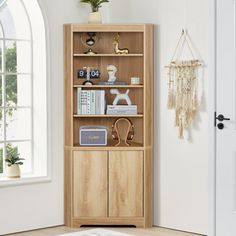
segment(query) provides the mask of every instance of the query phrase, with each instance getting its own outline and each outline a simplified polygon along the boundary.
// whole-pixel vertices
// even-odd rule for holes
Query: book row
[[[86,115],[102,115],[106,114],[115,115],[117,114],[122,115],[126,115],[130,114],[134,115],[137,114],[137,105],[106,105],[105,92],[105,90],[82,90],[81,88],[77,88],[77,114]]]

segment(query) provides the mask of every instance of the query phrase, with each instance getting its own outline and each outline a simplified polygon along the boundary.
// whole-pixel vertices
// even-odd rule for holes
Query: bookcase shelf
[[[127,150],[144,150],[144,146],[142,144],[138,143],[134,143],[134,142],[129,146],[122,145],[120,146],[115,146],[116,142],[112,141],[113,140],[108,140],[108,145],[106,146],[94,146],[93,148],[96,150],[106,150],[104,151],[111,150],[118,150],[122,151]],[[81,146],[80,144],[76,144],[73,149],[74,150],[91,150],[91,146]]]
[[[136,54],[91,54],[93,55],[87,54],[79,54],[81,53],[77,54],[77,53],[72,55],[75,57],[143,57],[143,54],[142,53]]]
[[[64,29],[64,60],[65,104],[64,108],[65,114],[65,135],[64,139],[65,165],[65,225],[71,227],[79,227],[83,225],[133,225],[137,227],[152,227],[152,208],[153,130],[153,24],[65,24]],[[95,126],[105,127],[104,133],[107,134],[107,145],[101,146],[85,146],[81,145],[80,129],[85,126],[91,127]],[[100,79],[92,79],[93,85],[83,85],[84,79],[77,79],[77,71],[88,67],[99,70]],[[127,92],[133,106],[122,107],[127,105],[124,99],[117,104],[122,106],[116,107],[112,105],[116,96],[110,89],[115,88],[122,94]],[[99,84],[99,82],[107,82],[109,77],[107,67],[113,64],[117,69],[116,80],[120,85]],[[92,51],[98,53],[93,55],[83,54],[90,49],[85,43],[89,35],[93,31],[96,35]],[[114,39],[119,32],[119,48],[129,48],[129,54],[114,54]],[[140,77],[140,85],[131,85],[131,77]],[[114,130],[114,125],[120,117],[128,118],[132,125],[121,119]],[[121,145],[117,146],[116,132],[118,129],[121,139]],[[123,108],[127,113],[132,111],[134,115],[118,114]],[[93,134],[88,138],[92,141],[101,137]],[[126,145],[124,141],[128,136],[130,146]],[[108,109],[104,112],[106,104]]]
[[[73,117],[78,118],[105,118],[114,117],[112,118],[117,117],[129,117],[138,118],[142,118],[143,116],[143,114],[131,115],[124,114],[122,115],[106,115],[108,114],[100,115],[82,115],[74,114]]]
[[[73,85],[74,88],[92,89],[99,88],[97,89],[105,88],[103,89],[108,88],[106,89],[113,88],[128,88],[126,89],[133,88],[144,88],[144,85],[88,85],[90,86],[82,85]]]

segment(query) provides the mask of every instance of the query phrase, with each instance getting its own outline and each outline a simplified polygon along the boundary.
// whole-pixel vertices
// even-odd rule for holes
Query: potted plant
[[[85,3],[90,4],[92,12],[90,13],[89,18],[89,23],[100,23],[102,22],[101,17],[101,13],[100,15],[99,9],[103,3],[109,2],[109,0],[80,0],[81,3]]]
[[[19,156],[20,154],[18,153],[16,148],[11,149],[13,150],[7,152],[7,159],[6,157],[5,161],[7,164],[7,177],[10,178],[20,178],[21,175],[20,168],[19,166],[24,164],[23,163],[22,161],[26,159],[23,158],[20,158]]]

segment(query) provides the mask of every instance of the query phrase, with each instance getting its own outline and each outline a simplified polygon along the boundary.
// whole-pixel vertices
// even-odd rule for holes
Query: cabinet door
[[[109,216],[116,217],[143,216],[143,151],[110,151],[109,154]]]
[[[107,155],[107,151],[74,151],[73,162],[73,209],[74,209],[73,213],[74,217],[103,217],[107,216]]]

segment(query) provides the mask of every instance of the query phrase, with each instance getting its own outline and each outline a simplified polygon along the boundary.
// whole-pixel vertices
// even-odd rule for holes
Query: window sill
[[[50,182],[51,180],[51,178],[47,176],[34,176],[30,175],[32,176],[23,176],[20,178],[13,179],[5,177],[0,177],[0,187],[15,186],[31,184],[36,183],[43,183]]]

